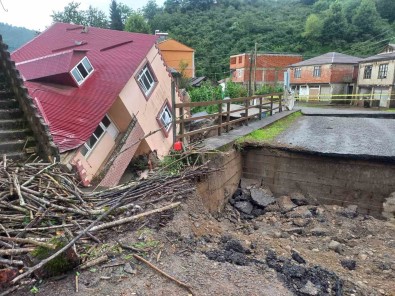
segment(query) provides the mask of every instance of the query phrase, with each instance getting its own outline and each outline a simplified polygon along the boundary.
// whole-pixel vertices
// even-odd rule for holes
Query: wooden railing
[[[263,111],[272,116],[274,111],[282,112],[282,99],[283,93],[273,93],[263,95],[223,100],[197,102],[181,103],[175,104],[175,109],[180,110],[172,114],[179,114],[179,118],[175,122],[173,126],[175,135],[179,125],[179,134],[174,138],[177,140],[182,140],[188,137],[211,130],[217,129],[218,135],[222,135],[223,128],[225,132],[229,132],[230,126],[239,123],[243,123],[247,125],[250,120],[254,118],[261,120]],[[217,119],[216,124],[203,128],[191,131],[185,131],[185,124],[201,119]],[[185,111],[196,107],[208,107],[211,106],[218,106],[218,112],[206,115],[194,117],[188,116]],[[236,119],[231,120],[231,113],[238,113],[243,112],[241,117]],[[240,108],[231,111],[231,103],[236,103],[240,105]],[[258,109],[258,113],[250,115],[249,110],[253,108]],[[251,100],[256,103],[251,104]],[[277,102],[278,106],[274,106]]]

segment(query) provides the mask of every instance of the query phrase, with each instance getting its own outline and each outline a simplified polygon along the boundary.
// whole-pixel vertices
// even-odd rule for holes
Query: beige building
[[[360,61],[359,66],[357,89],[357,92],[360,96],[361,101],[356,101],[361,106],[363,101],[367,102],[372,107],[382,107],[386,108],[391,107],[395,107],[394,99],[395,99],[395,44],[388,44],[382,51],[382,52],[374,56],[369,57]]]

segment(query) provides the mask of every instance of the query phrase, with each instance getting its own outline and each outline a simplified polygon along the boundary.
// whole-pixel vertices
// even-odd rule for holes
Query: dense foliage
[[[15,50],[25,43],[29,41],[35,36],[37,32],[24,28],[12,26],[7,24],[3,23],[0,22],[0,33],[2,36],[3,40],[9,47],[9,51],[11,52]]]
[[[153,14],[150,6],[150,14],[146,16],[152,29],[169,32],[172,37],[196,49],[196,57],[197,75],[205,75],[214,79],[218,79],[229,75],[229,55],[252,51],[257,41],[259,51],[290,52],[303,54],[307,58],[331,51],[337,51],[352,55],[364,56],[377,53],[381,48],[395,37],[394,8],[390,14],[388,9],[395,6],[395,0],[280,0],[275,1],[269,0],[166,0],[162,9]]]

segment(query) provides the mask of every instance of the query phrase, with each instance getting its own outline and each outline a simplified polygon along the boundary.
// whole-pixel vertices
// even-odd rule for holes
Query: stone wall
[[[6,75],[8,81],[21,109],[33,132],[38,146],[38,153],[44,158],[51,161],[55,158],[59,159],[59,151],[57,147],[54,143],[48,127],[38,110],[32,99],[29,95],[27,90],[23,83],[23,80],[15,66],[15,63],[11,60],[9,52],[7,50],[7,45],[3,43],[1,35],[0,36],[0,66]]]
[[[206,155],[211,158],[210,167],[217,170],[208,175],[205,179],[198,183],[198,193],[202,199],[203,203],[210,212],[210,213],[215,214],[221,212],[229,198],[233,195],[239,184],[242,172],[242,162],[240,153],[234,150],[216,153],[214,157],[210,154]]]
[[[316,155],[267,147],[260,147],[256,148],[245,148],[242,153],[242,162],[243,178],[262,179],[264,184],[268,185],[274,194],[279,196],[295,191],[299,191],[323,204],[336,204],[344,206],[351,204],[357,204],[360,212],[379,217],[383,210],[383,203],[395,189],[395,164],[376,160],[359,160],[351,157],[343,158],[331,156]]]

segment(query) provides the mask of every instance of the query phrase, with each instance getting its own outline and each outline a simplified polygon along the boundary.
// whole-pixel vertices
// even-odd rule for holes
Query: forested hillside
[[[12,26],[4,23],[0,23],[0,35],[2,35],[4,41],[9,47],[9,51],[11,52],[32,39],[35,36],[36,32],[25,28]]]
[[[229,55],[244,52],[251,52],[256,41],[258,46],[258,51],[268,51],[301,53],[307,58],[330,51],[338,51],[353,55],[364,56],[374,54],[386,44],[395,38],[395,0],[344,0],[340,1],[330,0],[248,0],[244,1],[236,0],[198,0],[192,1],[166,0],[163,9],[155,8],[152,1],[143,11],[151,28],[169,32],[171,36],[196,49],[198,75],[206,75],[217,78],[229,70]]]

